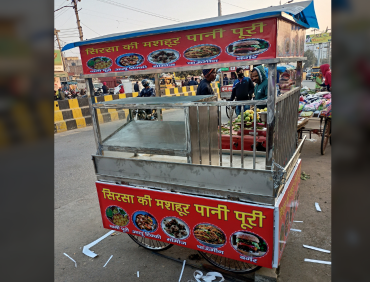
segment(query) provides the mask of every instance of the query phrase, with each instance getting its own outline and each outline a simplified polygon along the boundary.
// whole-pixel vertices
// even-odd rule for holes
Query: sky
[[[79,15],[83,32],[83,39],[88,39],[113,33],[124,32],[174,24],[180,21],[185,22],[218,16],[218,0],[137,0],[133,1],[123,0],[82,0],[78,2]],[[59,35],[62,46],[68,43],[79,41],[79,38],[74,8],[66,7],[54,13],[54,27],[60,31]],[[271,6],[279,6],[280,0],[265,0],[261,1],[249,0],[221,0],[222,6],[222,15],[230,14],[264,8]],[[331,27],[331,0],[315,0],[314,4],[316,13],[321,31]],[[64,6],[71,6],[71,0],[54,0],[54,11]],[[79,56],[79,49],[75,48],[64,52],[65,56]],[[123,7],[122,5],[128,6],[133,9],[142,11],[134,11]],[[314,33],[308,29],[307,34]],[[281,0],[282,4],[288,1]],[[303,2],[297,0],[293,3]],[[55,40],[55,48],[58,48]]]

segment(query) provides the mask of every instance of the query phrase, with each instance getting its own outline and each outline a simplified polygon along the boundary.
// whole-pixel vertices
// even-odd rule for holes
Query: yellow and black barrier
[[[83,98],[63,100],[54,101],[54,133],[64,132],[65,131],[84,127],[92,125],[92,120],[87,97]],[[113,109],[97,109],[97,117],[100,124],[125,119],[128,115],[128,110],[126,109],[121,110]],[[164,95],[169,96],[195,96],[196,94],[197,85],[193,86],[182,87],[165,89]],[[139,93],[137,91],[132,93],[126,93],[101,96],[95,96],[95,103],[102,102],[133,97],[138,97]],[[219,95],[219,89],[216,85],[212,83],[213,90]]]

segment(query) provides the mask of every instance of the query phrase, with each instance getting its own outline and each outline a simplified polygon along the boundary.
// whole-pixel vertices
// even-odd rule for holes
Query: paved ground
[[[158,256],[151,252],[139,247],[125,234],[118,234],[107,238],[91,249],[100,256],[92,259],[82,254],[82,247],[110,231],[102,228],[99,206],[94,183],[95,177],[91,156],[95,151],[95,145],[92,127],[55,134],[55,281],[171,281],[177,281],[181,270],[181,263]],[[324,260],[330,261],[330,255],[302,248],[302,243],[330,250],[331,246],[331,212],[331,196],[330,192],[331,178],[331,149],[329,145],[325,156],[320,155],[320,140],[315,136],[315,142],[307,141],[302,151],[302,170],[311,175],[311,179],[301,182],[300,189],[300,203],[295,220],[302,220],[304,223],[294,223],[294,228],[301,229],[301,233],[291,232],[282,258],[279,281],[330,281],[330,266],[304,262],[304,258]],[[182,260],[186,258],[195,251],[175,246],[161,253]],[[182,281],[187,281],[193,278],[194,268],[186,266]],[[164,118],[180,119],[182,115],[175,111],[165,112]],[[78,264],[78,268],[62,253],[66,253],[76,260]],[[319,203],[322,209],[321,213],[316,212],[314,205],[315,201]],[[111,255],[114,255],[106,268],[102,267]],[[198,265],[205,261],[189,261]],[[118,125],[111,123],[108,127],[114,128]],[[141,272],[137,279],[137,271]]]

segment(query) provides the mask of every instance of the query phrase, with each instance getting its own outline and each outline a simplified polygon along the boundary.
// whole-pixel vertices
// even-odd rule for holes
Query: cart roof
[[[94,38],[89,40],[75,42],[67,44],[63,47],[62,51],[68,50],[80,46],[123,39],[131,38],[148,35],[152,35],[184,30],[200,28],[228,24],[243,21],[254,20],[262,18],[283,16],[307,28],[319,28],[314,7],[314,1],[304,1],[301,2],[278,6],[272,6],[267,8],[233,14],[188,22],[165,26],[141,30],[121,33],[116,33]]]

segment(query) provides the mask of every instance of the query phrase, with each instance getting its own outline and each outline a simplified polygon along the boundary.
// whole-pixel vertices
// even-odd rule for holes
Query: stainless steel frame
[[[267,100],[237,101],[216,101],[216,96],[190,97],[192,96],[144,98],[129,98],[98,103],[94,103],[94,95],[93,88],[88,88],[89,93],[97,152],[93,157],[94,166],[98,180],[139,185],[178,192],[221,198],[229,198],[268,205],[273,205],[280,191],[277,187],[281,186],[282,178],[276,178],[276,173],[285,174],[290,173],[290,167],[297,158],[298,153],[287,150],[283,156],[290,161],[289,166],[278,172],[274,163],[276,142],[286,142],[283,138],[277,139],[276,135],[284,128],[276,128],[276,120],[284,117],[276,111],[277,104],[292,101],[287,109],[293,119],[298,112],[298,106],[294,109],[293,105],[297,95],[295,90],[276,98],[276,63],[281,62],[299,61],[305,58],[293,58],[276,59],[251,61],[247,64],[269,63],[268,90]],[[243,106],[245,105],[267,105],[268,111],[267,115],[266,164],[265,169],[256,169],[256,110],[254,117],[254,124],[253,168],[244,168],[244,145],[240,153],[241,167],[236,167],[233,161],[232,138],[230,138],[230,163],[228,167],[222,160],[222,155],[226,150],[222,150],[220,128],[217,132],[217,123],[221,124],[221,106]],[[96,114],[96,109],[158,109],[175,108],[184,110],[185,122],[162,121],[158,122],[128,120],[127,124],[121,127],[102,141]],[[187,163],[147,160],[104,156],[104,151],[113,151],[186,157]],[[151,138],[147,140],[142,132],[147,133]],[[244,130],[242,130],[242,144],[244,144]],[[245,64],[245,62],[236,62],[236,66]],[[87,78],[87,83],[92,85],[91,78]],[[165,134],[168,129],[174,134]],[[88,77],[103,76],[97,74]],[[187,69],[200,68],[195,66]],[[229,64],[219,64],[224,67]],[[291,124],[298,122],[294,119]],[[115,72],[108,75],[114,76]]]

